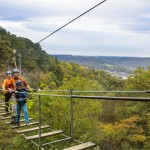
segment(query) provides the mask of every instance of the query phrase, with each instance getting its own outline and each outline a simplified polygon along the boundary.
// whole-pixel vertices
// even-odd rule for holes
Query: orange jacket
[[[11,78],[8,83],[8,88],[12,88],[10,89],[15,90],[16,88],[16,82],[19,80],[21,80],[26,88],[27,86],[27,85],[25,81],[22,77],[17,77],[19,78]]]
[[[8,79],[8,78],[4,80],[2,86],[4,90],[4,94],[7,94],[8,92],[8,86],[11,79],[12,78]]]

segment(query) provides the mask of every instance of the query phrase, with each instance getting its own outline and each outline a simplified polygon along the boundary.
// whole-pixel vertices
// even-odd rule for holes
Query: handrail
[[[139,101],[143,102],[141,101],[148,102],[150,101],[150,98],[143,97],[145,98],[137,97],[113,97],[109,96],[111,97],[107,96],[85,96],[81,95],[83,96],[76,95],[72,95],[72,98],[81,98],[92,99],[96,99],[111,100],[118,100],[133,101]]]
[[[138,91],[139,90],[129,91],[118,91],[120,90],[112,91],[87,91],[73,90],[72,88],[72,93],[150,93],[150,90]],[[41,90],[41,92],[70,92],[70,90]],[[40,93],[40,90],[39,91]]]
[[[129,101],[133,101],[146,102],[150,102],[150,98],[143,97],[145,98],[139,97],[120,97],[104,96],[91,96],[77,95],[73,95],[73,92],[85,92],[83,91],[76,91],[70,90],[70,95],[66,95],[52,94],[38,94],[39,96],[39,109],[38,107],[39,111],[38,110],[39,114],[39,149],[43,148],[40,146],[42,145],[46,145],[44,144],[41,144],[41,127],[40,129],[41,119],[40,102],[41,101],[40,97],[44,96],[61,97],[70,98],[70,136],[73,140],[74,138],[74,125],[73,118],[74,120],[73,104],[73,99],[76,98],[86,99],[103,100],[114,100],[121,101],[119,100]],[[98,92],[109,92],[107,91],[95,91]],[[128,92],[136,92],[138,91],[125,91]],[[145,91],[141,91],[141,93],[145,93]],[[47,144],[51,144],[52,142],[48,143],[45,144],[47,145]],[[55,142],[60,141],[62,140],[58,140]],[[86,91],[86,92],[90,92],[89,91]],[[91,92],[92,92],[94,91],[90,91]],[[124,92],[123,90],[122,92]],[[137,92],[139,93],[139,91]]]
[[[72,93],[150,93],[150,90],[138,91],[139,90],[129,91],[118,91],[120,90],[112,91],[87,91],[73,90],[72,88]],[[70,92],[70,90],[45,90],[37,89],[33,89],[33,91],[36,90],[38,92]],[[3,90],[1,89],[0,89],[1,92]]]

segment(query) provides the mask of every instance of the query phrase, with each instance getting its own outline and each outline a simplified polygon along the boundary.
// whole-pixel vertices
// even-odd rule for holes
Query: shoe
[[[26,126],[29,126],[29,123],[26,123]]]
[[[16,126],[19,127],[20,125],[20,123],[16,123]]]

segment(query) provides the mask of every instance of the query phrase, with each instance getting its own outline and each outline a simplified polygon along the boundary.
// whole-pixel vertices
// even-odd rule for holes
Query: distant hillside
[[[1,27],[0,28],[0,69],[6,70],[9,68],[8,65],[13,68],[15,67],[14,64],[14,58],[16,58],[16,63],[18,64],[19,55],[21,55],[23,69],[28,70],[34,70],[38,68],[43,71],[47,71],[51,65],[49,65],[50,59],[49,55],[43,50],[42,49],[40,45],[38,44],[33,43],[31,40],[23,37],[17,37],[16,35],[12,34],[8,31]],[[15,49],[16,53],[14,55],[14,51]]]
[[[64,55],[52,55],[58,58],[60,60],[68,62],[74,62],[79,63],[83,65],[87,65],[91,67],[93,67],[97,69],[101,68],[101,64],[108,64],[115,65],[119,66],[132,68],[143,67],[145,68],[150,65],[150,59],[149,57],[145,58],[141,57],[120,57],[104,56],[80,56]]]
[[[129,73],[132,72],[130,71],[136,68],[141,67],[148,68],[146,67],[150,65],[150,58],[131,57],[120,57],[102,56],[81,56],[63,55],[52,55],[58,58],[58,60],[64,61],[67,62],[74,62],[84,66],[92,67],[92,68],[105,70],[109,71],[113,71]]]

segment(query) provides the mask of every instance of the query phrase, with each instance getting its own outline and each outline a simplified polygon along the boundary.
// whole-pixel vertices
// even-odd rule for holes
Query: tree
[[[113,124],[102,124],[101,126],[103,130],[103,137],[106,145],[104,146],[106,150],[107,149],[115,150],[124,149],[135,149],[139,143],[142,143],[147,139],[143,133],[144,132],[142,128],[141,124],[143,120],[143,119],[138,116],[132,116],[134,117],[127,118]],[[142,148],[143,150],[143,145],[141,144],[140,150]]]

